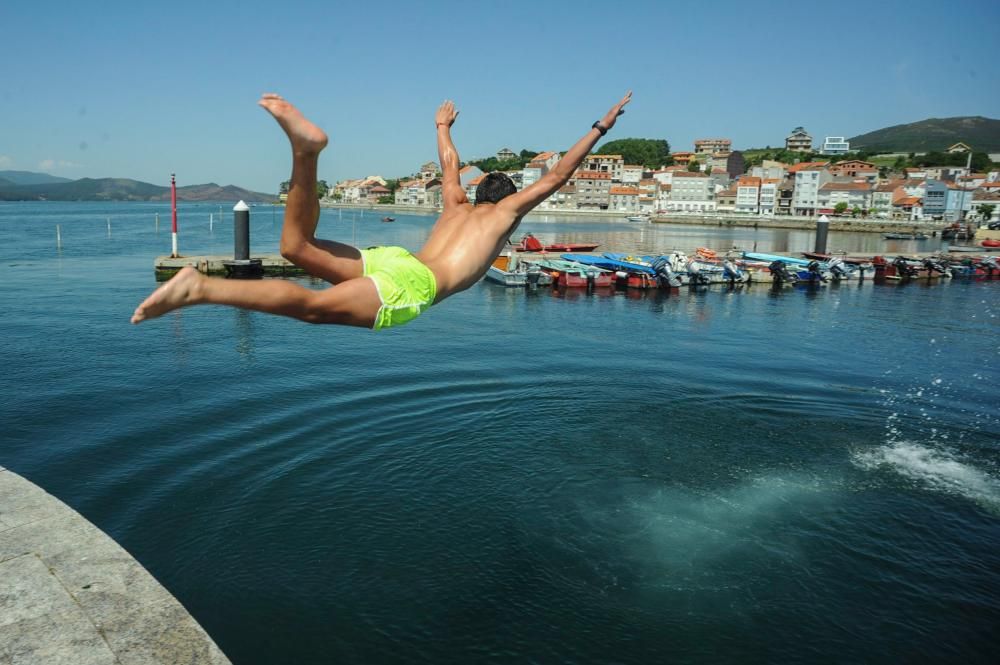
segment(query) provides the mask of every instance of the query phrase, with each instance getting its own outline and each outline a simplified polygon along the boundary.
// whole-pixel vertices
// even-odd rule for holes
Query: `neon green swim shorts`
[[[372,329],[377,330],[389,327],[399,326],[412,320],[433,304],[436,294],[436,280],[432,271],[403,247],[377,247],[371,249],[361,250],[363,265],[363,276],[371,278],[377,289],[382,305],[379,310]]]

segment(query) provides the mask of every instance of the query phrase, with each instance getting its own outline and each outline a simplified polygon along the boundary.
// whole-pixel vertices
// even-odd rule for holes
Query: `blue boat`
[[[781,261],[790,264],[800,266],[808,266],[812,260],[805,259],[801,259],[779,255],[751,252],[743,252],[743,258],[756,261],[762,261],[770,263],[774,261]]]
[[[638,272],[653,275],[655,272],[652,267],[644,264],[634,263],[613,258],[607,255],[599,256],[567,253],[560,256],[563,259],[610,270],[619,270],[627,272]]]

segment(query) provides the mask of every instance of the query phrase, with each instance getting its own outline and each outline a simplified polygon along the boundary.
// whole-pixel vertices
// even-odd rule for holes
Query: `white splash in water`
[[[908,441],[898,441],[869,451],[854,453],[853,463],[866,470],[889,469],[930,489],[964,497],[977,502],[993,510],[1000,510],[1000,481],[971,465],[961,461],[948,451],[930,448]]]

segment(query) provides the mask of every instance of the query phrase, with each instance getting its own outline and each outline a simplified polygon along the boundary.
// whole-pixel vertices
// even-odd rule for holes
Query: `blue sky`
[[[501,147],[565,150],[629,88],[635,100],[610,137],[667,138],[674,150],[688,149],[701,136],[731,137],[738,148],[780,145],[790,129],[801,124],[817,138],[858,133],[925,118],[970,115],[1000,116],[1000,4],[991,1],[954,6],[939,2],[631,2],[380,2],[107,2],[100,3],[0,3],[0,55],[5,66],[0,82],[0,169],[43,171],[66,177],[128,177],[164,185],[175,171],[180,184],[215,182],[271,192],[287,177],[291,159],[283,135],[255,101],[263,91],[280,92],[330,133],[331,143],[320,162],[320,177],[331,181],[377,173],[390,177],[412,173],[426,160],[436,159],[433,114],[441,99],[453,98],[461,112],[453,134],[463,159],[489,155]]]

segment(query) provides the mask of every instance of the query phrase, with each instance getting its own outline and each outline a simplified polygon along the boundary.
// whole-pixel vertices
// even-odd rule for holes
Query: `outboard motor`
[[[895,267],[897,274],[901,277],[911,278],[916,276],[919,272],[917,268],[909,263],[904,257],[897,257],[892,264]]]
[[[838,280],[848,279],[851,273],[847,270],[846,265],[842,259],[838,257],[832,257],[826,266],[834,279],[840,281]]]
[[[669,260],[665,257],[661,256],[653,260],[651,266],[654,271],[658,283],[661,288],[665,288],[669,287],[676,288],[682,284],[681,279],[674,273]]]
[[[823,274],[820,265],[818,261],[812,260],[807,266],[808,278],[810,283],[825,282],[826,278]]]
[[[673,252],[670,256],[670,266],[675,274],[686,274],[688,271],[688,260],[686,255],[682,252]]]
[[[711,283],[711,279],[708,275],[701,271],[697,263],[693,262],[688,265],[688,273],[690,276],[690,285],[706,285]]]
[[[741,270],[732,259],[726,258],[723,262],[723,277],[732,284],[736,282],[745,282],[749,280],[749,274]]]
[[[779,284],[784,283],[788,283],[792,284],[796,283],[798,279],[796,275],[789,270],[784,262],[779,260],[774,260],[769,266],[769,270],[772,275],[773,282]]]
[[[928,270],[928,274],[932,274],[937,273],[943,276],[950,277],[952,276],[951,270],[941,262],[928,257],[922,260],[923,267]]]
[[[995,274],[1000,274],[1000,260],[996,257],[987,257],[978,262],[976,266],[984,271],[988,277],[992,277]]]

